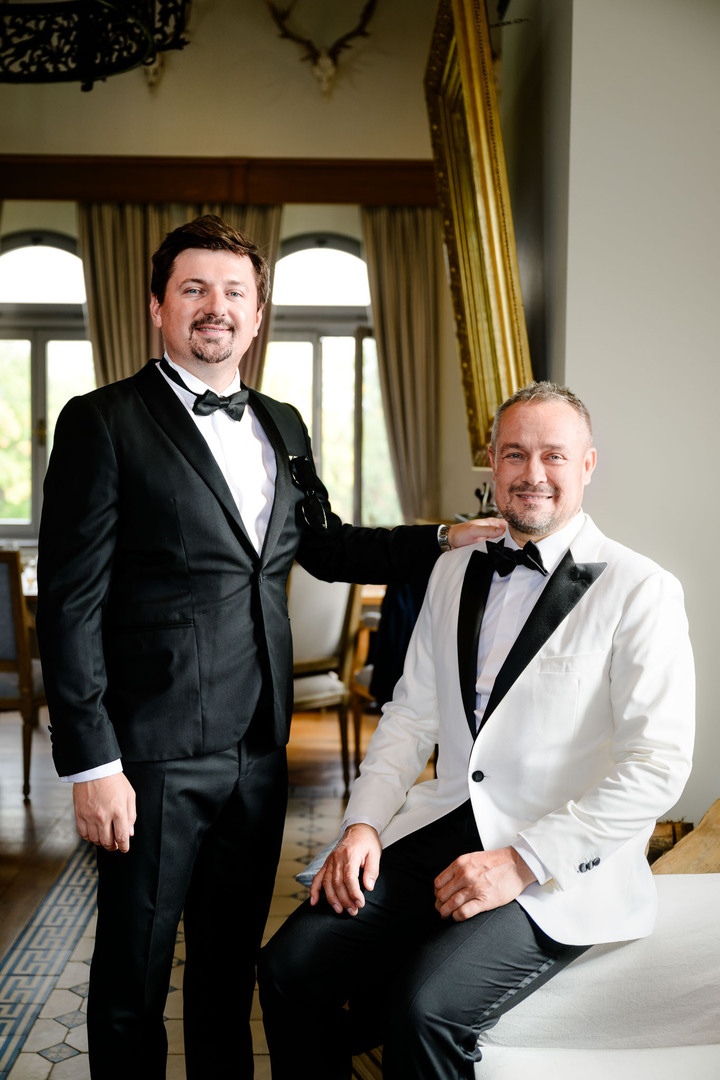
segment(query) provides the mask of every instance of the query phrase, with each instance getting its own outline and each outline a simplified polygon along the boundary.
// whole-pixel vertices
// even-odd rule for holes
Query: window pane
[[[86,298],[82,263],[79,257],[58,248],[40,245],[14,249],[0,256],[0,303],[84,304]]]
[[[323,454],[322,479],[329,492],[333,509],[345,522],[353,521],[354,455],[354,388],[355,342],[353,337],[322,337],[323,434]]]
[[[312,436],[312,394],[313,372],[313,342],[293,341],[272,341],[268,345],[262,380],[262,392],[283,402],[289,402],[299,409]]]
[[[50,340],[47,345],[47,421],[48,455],[51,448],[55,426],[59,412],[71,397],[86,393],[95,388],[95,376],[90,342],[85,340]]]
[[[29,340],[0,340],[0,521],[16,524],[28,524],[31,519],[31,405],[30,386],[31,345]]]
[[[364,261],[349,253],[329,248],[309,248],[294,253],[278,260],[274,274],[272,300],[276,305],[337,306],[366,306],[370,304],[369,290],[366,266]]]
[[[362,398],[363,409],[362,472],[362,509],[363,525],[394,525],[401,521],[402,517],[392,469],[379,381],[376,343],[373,338],[364,338],[363,343],[363,375]]]

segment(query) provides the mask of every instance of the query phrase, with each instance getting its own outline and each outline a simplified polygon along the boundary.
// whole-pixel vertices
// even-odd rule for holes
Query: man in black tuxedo
[[[248,1023],[256,960],[278,861],[286,803],[286,744],[292,707],[292,656],[285,587],[293,558],[324,580],[391,581],[427,574],[440,551],[436,527],[367,530],[343,525],[331,510],[325,489],[315,473],[307,430],[295,408],[239,386],[238,365],[259,329],[268,292],[268,269],[256,245],[214,216],[206,216],[171,232],[153,258],[151,315],[162,331],[167,354],[130,378],[70,401],[59,418],[47,477],[40,535],[38,630],[50,715],[54,759],[61,777],[74,782],[74,802],[79,835],[98,846],[98,927],[90,980],[88,1023],[91,1072],[95,1080],[165,1077],[167,1045],[163,1016],[178,923],[183,910],[187,954],[184,976],[184,1025],[187,1077],[252,1076],[252,1049]],[[454,546],[501,530],[465,524],[442,532],[439,539]]]

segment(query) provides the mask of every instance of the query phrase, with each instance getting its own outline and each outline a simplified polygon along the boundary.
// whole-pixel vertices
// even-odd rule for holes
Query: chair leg
[[[38,720],[37,712],[33,711],[28,715],[23,715],[22,743],[23,749],[23,794],[25,802],[30,800],[30,774],[32,743],[33,728],[37,726]]]
[[[354,752],[355,776],[359,775],[361,756],[361,738],[362,720],[364,711],[361,697],[357,694],[353,694],[352,701],[353,726],[354,730]]]
[[[350,779],[349,756],[348,727],[348,709],[346,704],[343,704],[338,707],[338,714],[340,729],[342,762],[344,786],[344,793],[346,797],[349,795]]]

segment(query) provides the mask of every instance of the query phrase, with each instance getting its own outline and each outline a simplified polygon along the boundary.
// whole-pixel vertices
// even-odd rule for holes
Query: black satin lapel
[[[476,692],[479,636],[493,574],[493,568],[485,552],[475,551],[468,561],[459,602],[457,636],[458,662],[461,693],[467,719],[474,739],[476,731]]]
[[[208,445],[184,407],[155,366],[155,360],[151,362],[136,375],[138,390],[150,413],[181,454],[202,478],[218,500],[247,551],[253,559],[257,559],[257,553],[247,534],[237,507],[223,475]]]
[[[284,527],[291,501],[290,497],[293,485],[289,465],[289,452],[276,424],[259,396],[251,388],[250,393],[249,404],[257,416],[270,442],[276,457],[277,471],[273,504],[261,555],[264,562],[276,545]]]
[[[579,601],[588,589],[599,577],[606,567],[607,563],[575,563],[569,550],[552,575],[535,606],[528,617],[497,676],[480,726],[484,725],[494,709],[527,665]]]

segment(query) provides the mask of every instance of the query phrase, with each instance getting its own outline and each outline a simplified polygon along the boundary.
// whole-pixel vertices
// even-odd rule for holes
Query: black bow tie
[[[210,414],[219,409],[225,410],[233,420],[239,421],[242,417],[249,395],[248,390],[244,388],[228,396],[219,396],[209,389],[199,395],[195,395],[196,399],[192,407],[195,414],[204,416]],[[194,393],[185,383],[180,376],[167,362],[164,357],[160,363],[162,370],[171,380],[191,393]]]
[[[486,541],[487,554],[495,570],[503,577],[508,575],[519,565],[524,565],[539,572],[545,577],[548,573],[543,564],[541,553],[533,542],[527,542],[523,548],[513,549],[506,547],[503,540],[496,542]]]
[[[192,411],[198,415],[208,415],[219,409],[225,410],[233,420],[239,421],[242,417],[249,396],[246,388],[225,397],[219,396],[209,389],[195,399]]]

